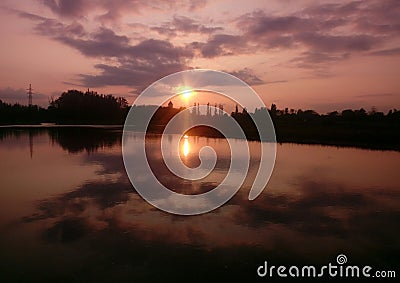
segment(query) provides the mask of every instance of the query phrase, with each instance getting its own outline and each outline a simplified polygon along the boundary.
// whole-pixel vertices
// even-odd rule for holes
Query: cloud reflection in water
[[[275,171],[267,188],[256,201],[247,201],[249,187],[248,182],[230,202],[213,212],[193,217],[171,215],[158,210],[148,204],[133,190],[124,170],[119,141],[87,153],[75,151],[77,147],[75,141],[72,152],[79,155],[83,163],[100,165],[97,178],[82,184],[65,192],[39,201],[34,211],[23,218],[19,229],[25,233],[32,233],[32,240],[43,249],[47,249],[49,243],[57,250],[76,251],[85,261],[68,262],[70,269],[87,279],[92,277],[107,278],[122,277],[154,279],[161,277],[183,280],[204,269],[204,274],[198,280],[211,277],[205,270],[213,270],[218,278],[237,280],[254,276],[254,269],[260,261],[267,259],[285,264],[306,263],[317,263],[324,264],[330,261],[340,252],[344,252],[354,262],[387,267],[395,266],[400,249],[399,230],[399,181],[395,168],[386,164],[399,165],[399,153],[316,146],[285,144],[278,146],[278,157]],[[168,175],[156,151],[150,150],[150,161],[162,176],[161,181],[168,185],[172,183],[182,191],[195,193],[212,189],[224,177],[229,166],[229,157],[223,140],[190,137],[182,142],[190,142],[190,154],[185,156],[187,162],[195,165],[197,161],[196,150],[205,145],[213,146],[218,154],[217,168],[212,176],[198,182],[188,182]],[[58,264],[61,260],[56,253],[48,253],[42,261]],[[257,158],[257,143],[253,141],[250,145],[254,159]],[[151,275],[151,270],[159,264],[161,273]],[[159,145],[159,139],[155,136],[150,147]],[[368,172],[369,178],[376,180],[366,182],[363,172]],[[352,170],[351,177],[337,172]],[[68,151],[68,143],[64,139],[60,144]],[[249,175],[255,174],[257,167],[251,167]],[[35,233],[39,233],[41,241],[35,242]],[[62,164],[56,163],[47,166],[59,166],[61,171]],[[350,155],[352,162],[343,163]],[[103,266],[100,272],[95,266]],[[314,168],[320,168],[317,175]]]

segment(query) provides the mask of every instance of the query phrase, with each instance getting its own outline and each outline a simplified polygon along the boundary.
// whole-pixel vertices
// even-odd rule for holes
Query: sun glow
[[[186,101],[187,101],[193,96],[195,92],[191,87],[187,86],[181,86],[177,88],[177,93],[181,95],[182,98]]]
[[[188,136],[186,135],[185,134],[183,138],[184,138],[182,149],[182,152],[185,157],[187,157],[190,151],[189,141],[188,140]]]

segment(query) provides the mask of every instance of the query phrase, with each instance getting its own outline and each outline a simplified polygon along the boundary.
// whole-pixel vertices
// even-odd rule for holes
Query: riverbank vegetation
[[[362,108],[357,110],[348,109],[341,111],[336,111],[325,114],[320,114],[312,110],[279,109],[273,103],[270,108],[256,109],[254,113],[248,113],[245,109],[240,112],[236,109],[231,115],[243,128],[248,140],[260,140],[251,117],[256,117],[264,111],[268,111],[275,128],[277,142],[311,143],[333,145],[339,145],[400,150],[400,111],[393,109],[385,113],[372,109],[368,111]],[[47,123],[81,125],[89,124],[100,125],[122,125],[130,108],[127,102],[124,98],[111,95],[98,94],[94,92],[83,92],[75,90],[69,90],[56,99],[52,99],[47,108],[4,103],[0,99],[0,125],[7,125],[36,124]],[[185,108],[160,107],[155,113],[149,127],[150,131],[154,133],[161,133],[164,127],[170,119]],[[194,127],[187,134],[214,137],[219,137],[222,135],[217,131],[207,127]],[[212,119],[211,114],[204,115],[204,119]],[[147,106],[149,110],[156,106]],[[216,115],[214,119],[221,119]],[[202,115],[197,114],[201,119]]]

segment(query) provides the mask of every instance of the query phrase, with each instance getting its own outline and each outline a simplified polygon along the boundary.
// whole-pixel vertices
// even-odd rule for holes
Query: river
[[[144,201],[132,187],[124,168],[121,150],[121,130],[115,129],[63,128],[35,129],[20,128],[16,129],[0,129],[0,282],[142,282],[215,281],[250,282],[258,279],[256,269],[265,261],[277,265],[311,264],[320,265],[336,262],[337,254],[345,254],[349,262],[387,270],[397,268],[400,249],[400,156],[400,152],[314,145],[278,144],[275,168],[267,187],[255,201],[248,201],[248,193],[258,167],[259,142],[239,140],[233,142],[249,144],[252,159],[248,175],[241,189],[229,202],[212,212],[196,216],[177,216],[158,210]],[[154,171],[162,182],[179,192],[194,194],[210,190],[222,180],[230,165],[230,155],[226,140],[192,136],[183,141],[181,158],[191,167],[199,163],[198,150],[204,146],[211,146],[217,152],[218,158],[215,170],[204,179],[191,182],[177,178],[172,178],[162,164],[159,151],[160,136],[153,135],[146,141]],[[142,141],[134,133],[129,136],[133,145]],[[178,136],[169,136],[171,141]]]

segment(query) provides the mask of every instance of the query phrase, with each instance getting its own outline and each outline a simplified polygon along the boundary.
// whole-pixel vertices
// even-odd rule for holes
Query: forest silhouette
[[[362,108],[358,110],[347,109],[340,112],[336,111],[325,114],[320,114],[313,110],[278,109],[274,103],[269,109],[265,108],[257,109],[251,114],[244,109],[239,112],[238,107],[230,114],[244,130],[247,140],[259,140],[258,132],[251,117],[265,117],[263,111],[268,111],[275,128],[277,142],[313,143],[317,144],[338,145],[400,150],[400,111],[393,109],[385,113],[372,109],[368,112]],[[0,100],[0,125],[38,125],[42,123],[52,123],[60,125],[123,125],[130,108],[125,98],[101,94],[91,91],[82,92],[77,90],[68,90],[59,97],[50,101],[48,108],[5,103]],[[149,106],[135,106],[146,112],[156,110],[147,130],[151,133],[162,133],[167,123],[177,114],[186,108],[175,108],[170,105],[165,107]],[[189,130],[186,134],[213,137],[222,137],[221,133],[214,129],[204,126],[199,126]],[[207,110],[207,114],[191,113],[199,121],[210,119],[226,119],[228,115],[213,113]],[[57,135],[62,135],[62,131],[58,131]]]

